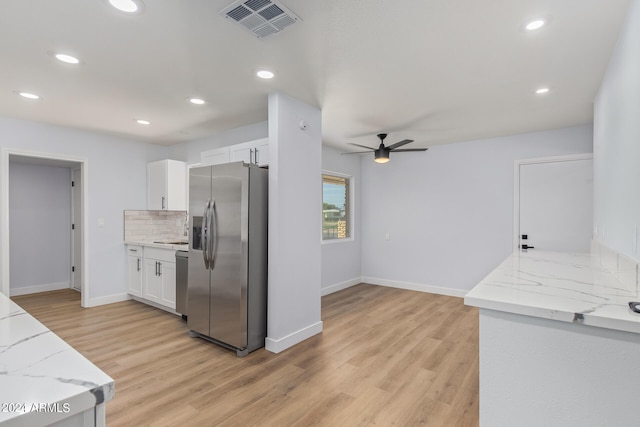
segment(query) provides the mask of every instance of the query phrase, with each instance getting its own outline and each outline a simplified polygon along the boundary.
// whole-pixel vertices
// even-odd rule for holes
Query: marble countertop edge
[[[637,287],[629,285],[626,286],[603,268],[599,259],[592,254],[542,252],[515,252],[506,259],[464,296],[464,304],[478,308],[615,330],[640,334],[640,314],[630,310],[628,303],[639,299]]]
[[[528,306],[521,304],[508,303],[470,297],[465,297],[464,300],[465,305],[477,307],[481,309],[491,310],[563,322],[568,323],[572,323],[640,334],[640,322],[629,320],[565,311],[551,309],[540,307]],[[582,320],[576,320],[576,314],[582,314]],[[632,316],[639,316],[640,320],[640,314],[628,313]]]
[[[0,294],[0,402],[3,406],[0,410],[0,426],[24,426],[49,425],[112,400],[115,395],[115,384],[113,379],[18,305],[3,294]]]

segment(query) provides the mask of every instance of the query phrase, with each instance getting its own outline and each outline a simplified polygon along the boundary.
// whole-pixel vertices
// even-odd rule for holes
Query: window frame
[[[355,232],[354,222],[355,214],[354,215],[355,207],[355,179],[353,175],[327,170],[322,169],[321,174],[321,207],[324,205],[324,191],[323,187],[324,181],[323,175],[333,176],[339,178],[348,179],[348,201],[347,224],[349,237],[344,238],[324,239],[323,234],[323,223],[322,210],[321,208],[320,228],[320,238],[321,244],[331,244],[347,242],[352,242],[355,238],[354,234]]]

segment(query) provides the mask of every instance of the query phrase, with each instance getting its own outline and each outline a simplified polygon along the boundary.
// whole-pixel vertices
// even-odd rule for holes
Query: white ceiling
[[[270,91],[280,91],[323,109],[323,142],[346,149],[347,142],[377,146],[376,132],[389,132],[388,144],[407,137],[416,140],[411,148],[432,146],[436,144],[562,127],[591,122],[593,102],[630,0],[282,0],[283,4],[301,18],[295,25],[261,40],[238,25],[218,14],[231,0],[146,0],[143,14],[128,16],[111,8],[106,0],[2,0],[0,7],[0,115],[105,132],[133,139],[167,145],[198,138],[267,119],[267,96]],[[529,18],[550,17],[550,24],[535,33],[521,29]],[[72,54],[83,61],[77,66],[61,63],[52,57],[57,51]],[[255,72],[263,66],[276,72],[276,77],[268,82],[255,78]],[[21,91],[37,93],[42,99],[33,102],[16,95]],[[208,100],[205,106],[195,106],[186,101],[192,95]],[[546,96],[535,95],[534,90],[543,85],[552,87]],[[137,117],[151,121],[149,127],[136,124]]]

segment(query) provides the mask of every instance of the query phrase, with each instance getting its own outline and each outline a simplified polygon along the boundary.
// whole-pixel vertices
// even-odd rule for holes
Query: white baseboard
[[[179,316],[181,316],[181,314],[176,312],[174,309],[157,303],[146,299],[144,298],[132,295],[129,294],[130,299],[132,299],[139,302],[168,312],[169,313]]]
[[[313,336],[322,332],[324,322],[320,321],[279,339],[275,339],[267,337],[265,340],[265,349],[273,353],[279,353]]]
[[[324,296],[356,285],[362,282],[361,276],[353,279],[321,288],[321,296]]]
[[[70,289],[70,282],[58,282],[60,283],[55,283],[38,285],[34,286],[22,287],[10,288],[10,295],[13,296],[25,295],[30,294],[51,291],[65,289]]]
[[[420,284],[408,282],[395,281],[384,279],[369,277],[362,277],[362,282],[365,283],[403,289],[450,296],[459,297],[463,298],[469,290],[464,290],[441,287],[423,284]]]
[[[89,304],[84,307],[93,307],[115,303],[125,301],[131,299],[130,295],[126,293],[110,295],[107,296],[92,298],[89,299]]]

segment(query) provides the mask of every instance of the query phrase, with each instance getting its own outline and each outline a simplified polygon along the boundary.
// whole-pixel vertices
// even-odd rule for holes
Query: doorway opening
[[[81,306],[89,307],[87,242],[87,181],[88,171],[87,160],[83,158],[2,149],[2,206],[0,211],[2,220],[2,253],[0,269],[2,276],[0,291],[8,296],[65,288],[70,288],[81,292]]]

